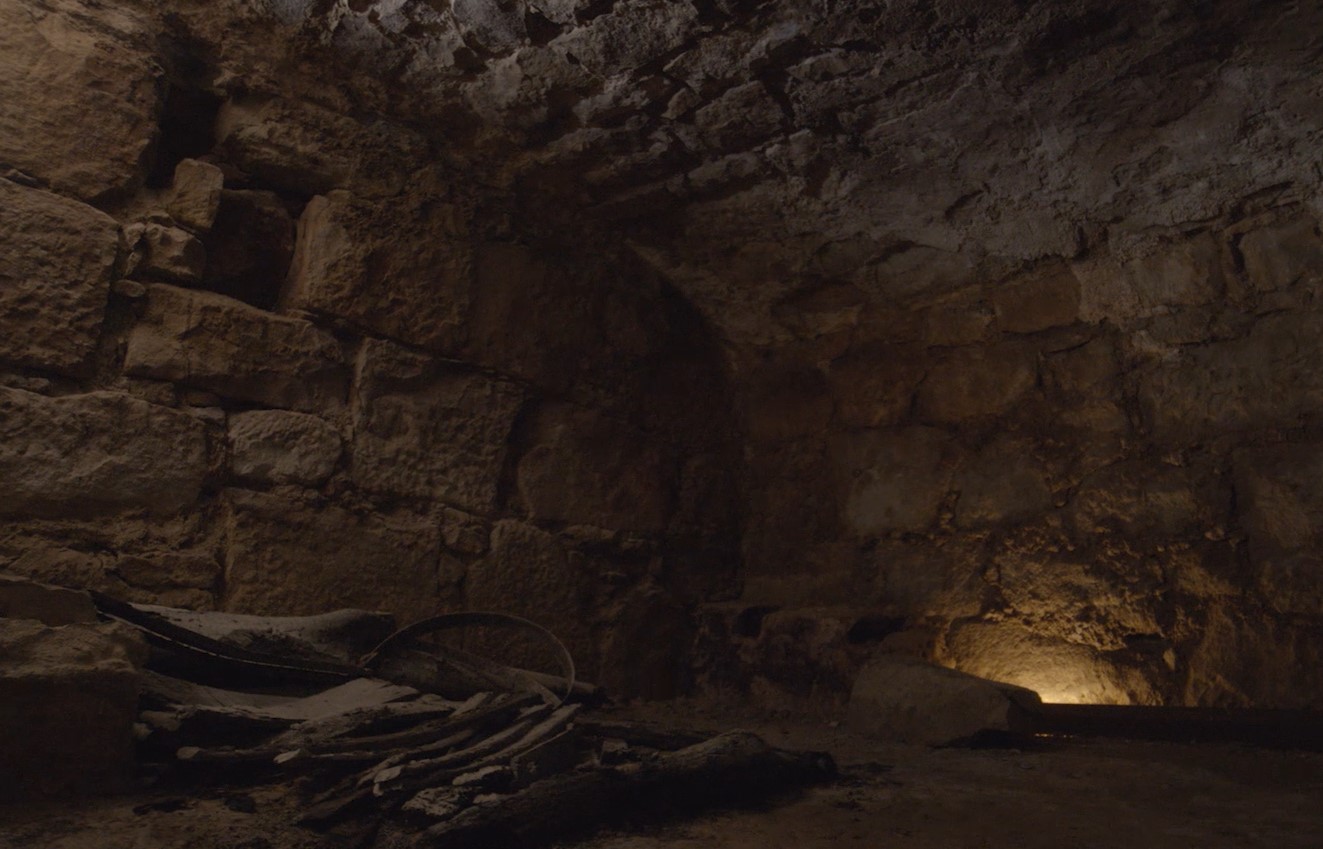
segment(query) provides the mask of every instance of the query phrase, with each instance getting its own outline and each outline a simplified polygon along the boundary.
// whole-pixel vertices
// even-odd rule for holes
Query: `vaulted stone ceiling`
[[[1318,202],[1318,151],[1323,139],[1323,9],[1293,2],[909,2],[657,2],[653,0],[485,0],[310,3],[282,0],[271,11],[358,68],[370,83],[365,102],[415,119],[455,158],[492,181],[521,188],[534,215],[587,214],[612,222],[738,345],[786,343],[796,332],[781,318],[823,286],[844,284],[822,297],[837,304],[929,302],[970,284],[994,281],[1046,258],[1103,258],[1118,267],[1186,228],[1198,228],[1249,203]],[[1108,317],[1118,292],[1085,278],[1084,319]]]

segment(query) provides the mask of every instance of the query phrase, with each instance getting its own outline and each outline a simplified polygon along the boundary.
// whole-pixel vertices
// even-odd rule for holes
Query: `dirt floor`
[[[703,730],[751,728],[779,747],[831,751],[842,770],[839,782],[790,795],[753,810],[726,810],[642,825],[629,831],[609,830],[558,845],[558,849],[679,849],[683,847],[725,847],[729,849],[846,849],[851,846],[909,849],[1196,849],[1267,846],[1276,849],[1323,849],[1323,753],[1277,751],[1230,745],[1194,745],[1092,740],[1045,740],[1023,748],[929,749],[869,742],[827,723],[725,712],[686,704],[638,709],[629,714]],[[289,787],[267,786],[237,790],[162,791],[56,807],[0,807],[0,846],[33,849],[298,849],[317,847],[356,849],[352,836],[323,837],[289,825],[299,806]]]

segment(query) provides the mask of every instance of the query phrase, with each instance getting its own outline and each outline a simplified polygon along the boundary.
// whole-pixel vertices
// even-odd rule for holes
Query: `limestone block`
[[[1263,293],[1286,288],[1303,279],[1318,280],[1323,278],[1323,236],[1320,236],[1318,223],[1310,218],[1300,218],[1261,229],[1250,231],[1241,237],[1237,246],[1244,262],[1245,272],[1252,286]]]
[[[498,610],[526,617],[551,631],[565,643],[586,678],[596,677],[598,650],[592,626],[592,602],[597,578],[590,569],[586,558],[566,550],[555,536],[520,521],[502,520],[494,524],[488,555],[470,566],[465,583],[465,604],[471,610]],[[513,652],[509,660],[539,664],[536,668],[545,666],[548,658],[534,647],[521,645],[491,646]]]
[[[994,582],[1005,607],[1027,621],[1032,621],[1040,636],[1065,639],[1104,651],[1118,651],[1127,648],[1127,637],[1137,634],[1161,634],[1159,602],[1166,583],[1155,554],[1146,559],[1129,556],[1106,544],[1084,556],[1072,551],[1066,540],[1054,533],[1045,533],[1039,528],[1029,528],[1013,533],[992,548],[987,580]]]
[[[116,393],[102,392],[52,398],[18,390],[0,389],[0,515],[53,517],[142,508],[157,514],[174,513],[194,503],[208,469],[205,427],[192,416]]]
[[[342,449],[340,436],[334,427],[322,419],[306,414],[277,410],[261,410],[234,414],[228,420],[228,433],[231,449],[231,471],[236,477],[268,483],[293,483],[317,487],[331,475],[339,459]]]
[[[67,373],[80,372],[94,349],[100,331],[119,244],[118,227],[114,220],[89,206],[0,179],[0,360]]]
[[[581,258],[574,264],[556,262],[544,254],[523,245],[497,242],[479,244],[475,254],[473,298],[463,358],[538,385],[560,395],[572,390],[582,369],[581,363],[597,355],[604,361],[615,356],[602,339],[612,331],[602,327],[596,308],[602,285]],[[521,328],[518,334],[509,333],[511,327]]]
[[[962,349],[947,359],[932,366],[919,390],[918,407],[920,416],[928,422],[955,423],[1006,413],[1032,389],[1037,381],[1037,368],[1032,351],[1011,344],[985,348]]]
[[[436,525],[416,516],[359,515],[336,507],[313,505],[268,494],[231,490],[225,491],[225,578],[224,609],[235,612],[271,615],[317,614],[341,608],[380,610],[395,614],[402,625],[441,612],[438,570],[440,539]]]
[[[1184,699],[1186,704],[1208,707],[1314,709],[1323,693],[1323,631],[1316,623],[1279,621],[1259,609],[1246,609],[1243,599],[1233,598],[1225,604],[1211,607],[1194,630],[1186,664]]]
[[[131,273],[185,283],[192,283],[201,279],[206,262],[206,251],[201,242],[189,232],[181,228],[150,221],[125,227],[125,236],[135,253]]]
[[[586,25],[573,28],[557,41],[568,51],[578,58],[589,71],[604,78],[631,71],[655,59],[671,53],[684,44],[698,25],[698,12],[689,4],[656,4],[630,0],[613,7],[609,13],[594,17]],[[582,10],[585,4],[579,3],[575,10]],[[556,0],[562,6],[567,0]]]
[[[509,52],[525,42],[527,34],[524,18],[525,11],[522,3],[512,3],[507,0],[452,0],[451,13],[461,33],[488,52],[497,53]]]
[[[444,542],[447,548],[454,551],[470,554],[484,554],[488,549],[490,534],[490,528],[481,518],[452,508],[443,508],[441,515],[441,530]]]
[[[190,589],[211,592],[219,586],[222,568],[216,557],[210,552],[186,551],[165,551],[121,556],[111,566],[111,573],[132,587],[145,590],[171,590]]]
[[[835,412],[841,423],[848,427],[878,427],[898,424],[909,412],[926,367],[920,350],[904,345],[869,345],[857,347],[844,356],[832,362],[828,372],[828,380],[835,403]]]
[[[1032,730],[1032,714],[1041,704],[1038,695],[1031,690],[985,679],[899,655],[879,655],[866,664],[854,682],[850,698],[847,722],[852,731],[872,738],[927,745],[945,745],[970,740],[982,732],[1028,732]]]
[[[1118,357],[1115,343],[1109,337],[1097,337],[1078,347],[1047,355],[1044,365],[1044,382],[1050,388],[1069,395],[1096,397],[1106,397],[1110,395],[1119,373]]]
[[[1216,492],[1202,491],[1188,470],[1157,461],[1133,460],[1112,465],[1088,476],[1078,485],[1068,508],[1069,521],[1078,534],[1086,536],[1111,531],[1118,531],[1132,537],[1151,536],[1166,540],[1184,537],[1201,537],[1207,529],[1225,520],[1216,506],[1225,499]]]
[[[1163,246],[1147,257],[1130,262],[1126,267],[1127,276],[1142,305],[1149,308],[1159,306],[1194,305],[1215,301],[1221,296],[1225,283],[1222,267],[1222,247],[1217,237],[1211,232],[1206,232],[1185,241]]]
[[[1003,330],[1016,333],[1031,333],[1076,322],[1080,306],[1080,283],[1064,263],[1053,263],[1024,277],[998,284],[991,295],[998,326]]]
[[[471,252],[461,211],[453,205],[436,202],[434,198],[411,197],[372,202],[338,191],[311,199],[299,222],[295,250],[283,303],[292,308],[335,315],[386,336],[438,352],[456,353],[465,339],[471,307]]]
[[[534,422],[533,447],[519,460],[517,474],[518,493],[534,521],[562,521],[618,530],[656,532],[664,528],[671,509],[675,470],[668,451],[631,426],[594,411],[563,405],[552,405],[539,410]]]
[[[35,620],[49,626],[61,626],[76,623],[96,623],[97,612],[89,594],[76,590],[40,583],[26,578],[0,572],[0,618]]]
[[[514,384],[407,351],[386,341],[367,340],[360,351],[353,409],[354,429],[351,474],[356,483],[372,491],[440,500],[473,512],[490,512],[495,506],[498,482],[505,460],[509,435],[524,395]]]
[[[1006,522],[1020,522],[1048,511],[1052,506],[1052,494],[1046,479],[1047,470],[1035,456],[1034,446],[1030,443],[1009,438],[1000,438],[987,445],[956,478],[955,486],[960,492],[955,515],[956,524],[963,527],[981,527]]]
[[[158,131],[161,69],[149,49],[150,40],[145,22],[125,7],[100,8],[90,15],[86,4],[72,0],[35,0],[0,5],[0,104],[0,161],[32,175],[58,193],[92,201],[123,194],[141,182],[143,160]]]
[[[1248,337],[1188,348],[1147,368],[1140,379],[1138,397],[1145,421],[1158,441],[1170,444],[1190,443],[1211,436],[1230,435],[1239,431],[1295,426],[1323,411],[1323,371],[1316,366],[1323,357],[1323,313],[1292,313],[1266,316],[1257,321]]]
[[[311,194],[352,187],[359,191],[387,197],[397,194],[412,179],[426,149],[420,139],[408,131],[384,122],[362,123],[339,112],[293,100],[257,97],[232,99],[223,104],[217,117],[216,132],[219,144],[229,161],[274,187]]]
[[[928,529],[936,522],[939,509],[950,491],[953,472],[960,459],[960,452],[950,436],[936,428],[910,427],[898,429],[849,433],[832,439],[831,450],[846,524],[850,530],[862,536],[878,535],[891,531],[921,532]]]
[[[129,335],[124,366],[129,375],[175,381],[234,398],[303,411],[322,411],[343,406],[347,392],[348,375],[339,343],[328,333],[303,320],[271,314],[221,295],[158,284],[149,287],[142,318]]]
[[[0,618],[0,726],[6,730],[0,741],[0,779],[10,800],[113,792],[127,786],[133,764],[133,725],[137,717],[138,664],[145,660],[146,648],[126,626],[115,624],[71,624],[53,628],[32,620]]]
[[[743,150],[779,133],[786,116],[780,105],[761,82],[751,82],[732,88],[694,112],[693,120],[703,141],[708,147],[719,150]]]
[[[929,619],[956,619],[975,616],[981,612],[988,587],[983,576],[987,561],[987,552],[979,540],[968,537],[955,537],[920,543],[907,542],[903,540],[880,540],[875,548],[866,555],[874,582],[871,594],[865,599],[860,597],[858,591],[841,597],[883,605],[914,621]]]
[[[1150,245],[1142,255],[1120,258],[1101,257],[1087,259],[1072,266],[1072,272],[1079,278],[1081,289],[1080,318],[1088,323],[1107,319],[1122,325],[1133,319],[1159,314],[1172,306],[1195,305],[1217,302],[1225,288],[1222,245],[1212,233],[1206,232],[1189,239]]]
[[[1234,456],[1236,500],[1240,521],[1248,535],[1250,555],[1257,571],[1260,589],[1275,608],[1284,613],[1318,616],[1323,615],[1323,522],[1323,445],[1311,443],[1242,450]]]
[[[166,208],[172,218],[182,226],[197,233],[204,232],[211,228],[219,208],[224,181],[223,172],[217,166],[194,159],[184,159],[175,168],[172,185],[166,200]]]

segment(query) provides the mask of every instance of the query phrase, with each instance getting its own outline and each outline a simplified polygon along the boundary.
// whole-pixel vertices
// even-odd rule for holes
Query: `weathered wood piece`
[[[668,808],[682,808],[732,800],[741,794],[824,780],[836,772],[829,756],[817,753],[795,754],[772,749],[760,738],[748,732],[730,732],[678,751],[659,755],[654,761],[563,775],[539,781],[509,796],[470,805],[406,842],[395,843],[415,849],[464,849],[500,845],[523,845],[552,836],[585,829],[609,820],[611,814],[644,798],[665,799]]]

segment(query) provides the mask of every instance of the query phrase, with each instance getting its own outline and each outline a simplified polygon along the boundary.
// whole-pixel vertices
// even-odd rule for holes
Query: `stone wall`
[[[1313,481],[1323,417],[1317,392],[1323,235],[1311,210],[1289,200],[1246,209],[1206,225],[1149,234],[1143,247],[1100,242],[1069,260],[1044,260],[1023,272],[901,312],[883,313],[846,287],[821,293],[802,342],[757,365],[745,385],[751,509],[745,540],[746,589],[741,605],[715,607],[709,627],[738,648],[721,675],[741,668],[747,684],[776,693],[837,692],[877,640],[981,675],[1034,687],[1048,699],[1172,704],[1305,706],[1323,697],[1319,487]],[[788,623],[811,636],[786,659],[777,639]],[[739,630],[750,610],[762,610],[762,625]],[[848,332],[827,333],[846,311]],[[830,494],[806,505],[804,492]]]
[[[406,618],[466,605],[526,612],[566,635],[590,674],[631,693],[667,695],[694,669],[707,685],[832,706],[879,644],[1038,689],[1049,699],[1309,706],[1323,698],[1323,591],[1318,580],[1320,385],[1316,371],[1323,131],[1318,8],[1279,0],[1186,4],[1042,0],[751,4],[734,0],[467,0],[463,2],[188,0],[170,5],[44,0],[0,7],[0,72],[0,118],[0,364],[1,566],[165,603],[293,612],[340,604],[388,607]]]
[[[0,152],[0,570],[97,589],[136,601],[271,614],[312,613],[343,606],[389,610],[405,622],[453,609],[495,609],[530,616],[563,636],[586,675],[628,695],[666,696],[687,685],[692,605],[734,592],[735,463],[720,363],[702,321],[647,268],[586,226],[566,235],[518,221],[509,190],[487,186],[443,163],[427,137],[397,121],[359,116],[320,68],[281,64],[279,42],[256,34],[232,56],[224,43],[190,40],[187,21],[67,0],[0,8],[3,119]]]

